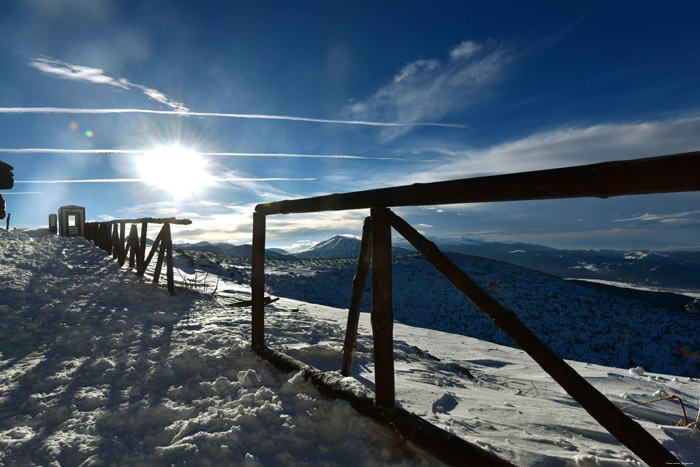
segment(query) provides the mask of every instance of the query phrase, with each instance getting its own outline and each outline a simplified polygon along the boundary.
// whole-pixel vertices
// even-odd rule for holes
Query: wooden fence
[[[310,370],[306,365],[265,346],[264,337],[264,260],[266,216],[270,215],[370,208],[370,215],[365,222],[356,277],[353,282],[341,371],[343,375],[350,375],[362,294],[370,263],[372,268],[372,297],[371,318],[374,346],[376,404],[371,409],[361,404],[365,413],[399,431],[408,438],[428,449],[449,463],[474,462],[496,464],[504,462],[470,443],[450,444],[450,449],[458,449],[448,458],[431,448],[431,444],[444,443],[450,436],[436,427],[416,431],[415,419],[407,424],[407,415],[394,406],[393,321],[391,259],[391,227],[403,236],[504,332],[525,351],[595,419],[624,445],[650,465],[679,464],[678,460],[640,425],[628,417],[549,348],[519,320],[516,314],[502,306],[447,258],[436,246],[388,208],[406,206],[596,197],[605,198],[616,196],[695,191],[700,191],[700,151],[689,153],[563,168],[395,187],[260,204],[256,207],[253,218],[252,287],[252,348],[280,368],[302,370],[323,391],[337,396],[338,390],[323,377]]]
[[[84,237],[92,241],[99,247],[118,260],[120,266],[124,265],[128,254],[130,270],[136,267],[137,276],[143,276],[155,253],[160,246],[153,278],[153,283],[158,283],[164,258],[167,258],[166,275],[167,288],[171,295],[175,295],[172,258],[172,240],[170,224],[189,225],[192,221],[188,219],[164,218],[140,218],[85,223],[84,227]],[[154,242],[148,255],[146,255],[148,223],[163,225]],[[131,224],[128,238],[125,237],[126,224]],[[137,224],[141,224],[140,240]]]

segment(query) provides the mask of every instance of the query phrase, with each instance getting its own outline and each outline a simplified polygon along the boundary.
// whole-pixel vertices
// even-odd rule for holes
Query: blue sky
[[[290,2],[59,0],[4,0],[0,5],[0,159],[15,167],[15,188],[3,191],[15,228],[46,226],[48,215],[66,204],[84,205],[89,220],[170,216],[191,218],[193,225],[176,229],[175,240],[250,242],[252,207],[261,202],[406,184],[668,154],[700,149],[700,31],[698,2]],[[528,242],[566,248],[700,249],[700,195],[690,193],[618,198],[405,208],[396,211],[428,236]],[[360,234],[363,211],[273,217],[268,220],[268,246],[302,248],[335,234]]]

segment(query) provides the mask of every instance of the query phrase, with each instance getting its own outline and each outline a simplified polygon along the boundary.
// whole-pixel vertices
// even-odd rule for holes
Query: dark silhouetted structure
[[[13,167],[1,161],[0,162],[0,189],[11,189],[14,185],[14,180],[12,171]]]

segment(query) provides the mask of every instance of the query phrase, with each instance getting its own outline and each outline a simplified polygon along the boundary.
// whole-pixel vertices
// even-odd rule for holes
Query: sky
[[[192,219],[192,225],[174,228],[174,242],[251,242],[253,208],[257,203],[408,184],[561,167],[700,150],[700,30],[696,26],[700,5],[696,2],[520,2],[318,1],[288,2],[60,0],[4,0],[0,7],[0,160],[14,166],[16,185],[3,191],[13,228],[46,227],[49,215],[65,204],[85,206],[88,221],[173,216]],[[700,193],[685,193],[612,198],[398,208],[396,212],[429,237],[536,243],[561,248],[700,249]],[[338,234],[359,235],[366,210],[269,217],[266,246],[298,250]]]

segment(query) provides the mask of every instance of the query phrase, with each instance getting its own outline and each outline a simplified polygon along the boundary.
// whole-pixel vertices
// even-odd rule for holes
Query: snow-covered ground
[[[347,403],[324,398],[299,374],[282,374],[249,350],[250,309],[228,306],[235,301],[250,299],[250,291],[244,274],[208,278],[205,292],[203,273],[181,262],[175,279],[186,279],[194,291],[179,288],[177,298],[123,267],[83,239],[0,232],[0,465],[440,465],[437,460],[355,412]],[[397,404],[517,465],[638,465],[642,463],[593,420],[524,353],[516,349],[476,339],[396,323],[395,330]],[[283,298],[266,308],[266,343],[327,372],[339,369],[346,314],[345,310]],[[587,379],[620,407],[670,394],[680,396],[691,419],[698,413],[699,378],[649,373],[640,368],[624,369],[570,362]],[[674,426],[682,416],[677,401],[663,401],[627,411],[682,461],[700,463],[700,431]],[[353,377],[346,384],[373,389],[371,337],[367,313],[362,314]]]
[[[482,287],[507,308],[514,311],[523,322],[549,346],[563,358],[623,368],[641,366],[650,371],[700,378],[700,362],[682,352],[700,353],[700,344],[693,330],[700,329],[700,315],[698,311],[673,310],[641,301],[596,290],[543,273],[503,262],[467,255],[448,253],[449,257]],[[459,334],[513,347],[513,342],[427,261],[421,255],[404,255],[392,257],[394,319],[404,324]],[[271,294],[344,309],[349,305],[352,279],[356,270],[356,259],[271,259],[266,262],[266,290]],[[229,271],[245,283],[250,274],[250,260],[198,251],[195,258],[198,267],[215,274],[230,275]],[[368,280],[362,310],[369,313],[372,281]]]

